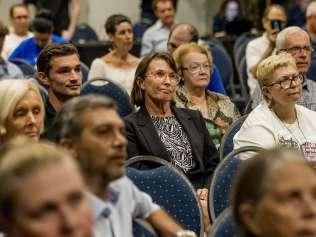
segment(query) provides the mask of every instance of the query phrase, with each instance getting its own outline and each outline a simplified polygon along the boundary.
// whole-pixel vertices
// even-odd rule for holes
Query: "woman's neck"
[[[274,105],[272,108],[275,113],[282,122],[288,123],[290,124],[295,122],[296,120],[296,114],[295,105],[283,106],[285,105]]]
[[[206,93],[205,88],[201,87],[193,87],[186,85],[184,86],[188,93],[189,93],[190,97],[194,99],[194,98],[200,100],[204,100],[206,96]]]
[[[111,50],[113,51],[111,52],[113,56],[120,60],[125,61],[126,61],[129,55],[129,53],[130,52],[126,51],[121,50],[121,51],[117,49],[113,49],[115,50]]]
[[[172,114],[170,103],[171,102],[161,102],[155,101],[151,99],[146,99],[145,101],[145,105],[150,115],[159,116],[163,116],[163,117],[167,116],[171,116]]]

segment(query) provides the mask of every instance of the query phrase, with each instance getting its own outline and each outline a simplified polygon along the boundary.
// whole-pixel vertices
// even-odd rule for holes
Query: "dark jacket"
[[[181,124],[189,139],[191,146],[193,159],[195,160],[197,164],[195,168],[187,173],[188,177],[196,188],[205,187],[209,182],[215,168],[219,162],[219,158],[217,150],[210,137],[205,125],[204,120],[200,112],[193,110],[181,108],[177,108],[172,106],[171,109],[179,123]],[[159,157],[170,162],[171,159],[166,149],[160,139],[149,114],[145,106],[142,106],[138,112],[129,115],[125,118],[126,130],[128,141],[128,158],[139,155],[151,155]]]

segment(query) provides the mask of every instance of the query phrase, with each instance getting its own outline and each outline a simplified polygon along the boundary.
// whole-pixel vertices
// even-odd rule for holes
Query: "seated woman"
[[[115,82],[126,90],[130,95],[133,85],[133,80],[136,68],[139,62],[138,58],[129,53],[133,46],[133,30],[131,21],[128,17],[119,14],[115,14],[110,16],[106,21],[105,26],[105,30],[113,46],[112,50],[101,58],[97,58],[92,62],[89,74],[89,79],[97,78],[100,77],[107,78]]]
[[[207,128],[214,143],[219,146],[221,141],[221,137],[225,134],[229,127],[240,115],[237,109],[227,96],[207,90],[210,79],[210,75],[212,72],[212,57],[206,48],[195,43],[190,43],[188,44],[184,44],[177,48],[173,55],[178,68],[178,72],[182,78],[176,90],[174,99],[177,107],[190,108],[190,109],[199,110],[203,115]]]
[[[316,160],[316,153],[315,149],[316,141],[316,112],[310,110],[302,106],[296,104],[301,95],[302,89],[302,77],[298,72],[294,58],[289,53],[283,53],[271,56],[262,61],[258,66],[257,71],[257,75],[264,100],[251,112],[234,138],[234,149],[250,145],[265,148],[269,148],[280,145],[294,148],[302,151],[307,159],[312,160]]]
[[[30,80],[22,79],[8,79],[6,80],[0,80],[0,85],[0,145],[6,142],[17,135],[24,135],[32,139],[37,140],[39,139],[40,135],[43,131],[44,125],[44,113],[45,113],[43,101],[37,85]]]
[[[139,155],[153,155],[169,161],[185,173],[196,188],[206,187],[215,168],[218,163],[218,153],[215,146],[212,141],[206,128],[202,115],[197,111],[175,107],[172,103],[172,97],[180,78],[176,72],[176,66],[174,61],[169,54],[160,52],[151,54],[143,58],[136,70],[134,85],[131,95],[132,101],[136,106],[140,106],[139,111],[125,117],[127,138],[128,138],[128,158]]]
[[[236,223],[238,236],[249,237],[275,237],[316,236],[316,202],[315,198],[316,184],[316,176],[315,169],[304,160],[301,154],[291,151],[278,148],[258,154],[254,158],[247,160],[237,176],[232,197],[232,205],[233,215]]]

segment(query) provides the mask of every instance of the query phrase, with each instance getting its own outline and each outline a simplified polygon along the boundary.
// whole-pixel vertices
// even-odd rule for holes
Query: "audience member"
[[[239,0],[223,0],[220,6],[220,10],[219,11],[213,18],[213,33],[215,37],[224,37],[228,35],[239,35],[245,32],[246,32],[250,31],[251,27],[251,22],[248,20],[246,20],[242,13],[241,4]]]
[[[78,168],[73,159],[64,151],[50,144],[29,142],[29,141],[20,144],[15,140],[6,150],[0,161],[0,216],[1,220],[0,225],[1,231],[4,231],[5,236],[10,237],[22,236],[25,237],[51,237],[62,236],[85,237],[92,237],[92,230],[93,226],[91,209],[86,194],[86,188]]]
[[[262,21],[263,27],[265,31],[261,37],[256,38],[248,43],[246,49],[246,53],[245,58],[246,56],[247,69],[248,81],[247,81],[251,97],[255,89],[258,84],[255,73],[256,72],[256,68],[259,62],[265,58],[271,55],[275,47],[275,43],[277,35],[285,26],[287,20],[285,11],[283,7],[276,4],[272,4],[266,8]]]
[[[219,147],[223,134],[225,134],[231,124],[240,116],[237,109],[227,96],[206,90],[210,80],[210,75],[212,72],[212,57],[208,51],[208,49],[195,43],[182,44],[177,48],[173,55],[178,68],[178,72],[182,79],[177,87],[174,99],[177,107],[188,108],[198,110],[202,113],[206,126],[213,141],[216,146]]]
[[[316,111],[316,82],[306,77],[306,73],[307,73],[311,65],[311,56],[312,50],[309,36],[305,31],[298,27],[287,27],[278,34],[276,41],[276,53],[281,53],[279,52],[285,51],[291,54],[294,58],[299,72],[304,78],[302,85],[302,94],[297,103],[311,110]],[[255,91],[253,95],[253,99],[252,108],[254,108],[262,101],[263,97],[259,85]]]
[[[315,50],[316,50],[316,2],[314,1],[312,1],[308,6],[306,10],[306,30],[310,38],[312,48]]]
[[[302,106],[296,104],[301,95],[302,87],[303,77],[299,72],[296,65],[295,60],[289,53],[281,53],[280,54],[271,56],[262,61],[258,66],[257,71],[257,75],[264,100],[250,113],[240,129],[234,137],[234,149],[250,145],[265,148],[270,148],[276,146],[284,146],[294,148],[303,152],[307,160],[313,161],[316,160],[316,152],[315,148],[316,144],[316,112],[310,110]]]
[[[56,0],[52,1],[34,0],[22,0],[26,4],[34,4],[39,12],[42,9],[47,9],[51,11],[53,16],[54,34],[61,36],[65,39],[70,40],[74,34],[77,24],[79,20],[80,12],[80,0]]]
[[[23,74],[19,68],[17,66],[10,62],[4,59],[1,55],[1,54],[5,40],[6,35],[8,34],[8,30],[6,26],[0,21],[0,79],[7,78],[23,78]]]
[[[45,132],[44,137],[49,139],[53,138],[55,131],[50,129],[52,125],[56,112],[60,111],[64,103],[71,98],[79,95],[80,93],[82,82],[82,74],[79,56],[77,49],[71,44],[58,44],[54,45],[49,45],[44,48],[39,55],[37,61],[37,71],[38,69],[37,78],[41,84],[48,88],[48,98],[45,105],[46,114],[45,121]]]
[[[137,188],[125,174],[124,162],[126,158],[126,150],[127,142],[124,132],[124,123],[117,113],[117,109],[114,103],[110,98],[93,95],[88,95],[75,98],[66,102],[56,121],[56,129],[59,131],[58,140],[60,144],[72,151],[79,162],[91,192],[89,196],[93,206],[94,218],[95,225],[94,232],[95,236],[117,236],[132,237],[132,220],[136,218],[146,219],[162,236],[193,236],[184,234],[180,235],[183,231],[180,226],[173,221],[166,213],[153,203],[151,197]]]
[[[6,80],[0,80],[0,85],[0,145],[17,136],[18,135],[24,135],[34,140],[38,140],[44,128],[44,114],[45,114],[43,101],[37,85],[30,80],[22,79],[10,79]]]
[[[167,43],[167,51],[171,54],[181,45],[187,43],[193,42],[201,44],[204,42],[200,42],[198,30],[192,25],[187,23],[178,23],[180,24],[176,24],[171,28]],[[222,81],[221,76],[215,64],[213,64],[213,73],[211,73],[211,78],[210,82],[208,86],[208,89],[212,91],[224,94],[226,94],[226,92]]]
[[[134,85],[131,96],[133,104],[140,107],[139,111],[125,117],[126,130],[128,141],[128,158],[139,155],[153,155],[169,161],[184,172],[188,177],[196,188],[206,187],[215,168],[218,162],[218,154],[215,146],[211,139],[207,130],[201,113],[197,111],[181,108],[177,108],[173,105],[172,100],[176,87],[180,80],[175,63],[170,54],[157,52],[146,56],[140,63],[136,71]]]
[[[173,0],[153,0],[153,9],[158,19],[155,24],[146,30],[144,34],[142,39],[141,54],[142,57],[152,52],[161,51],[167,51],[167,40],[170,32],[170,28],[173,26],[174,22],[175,13],[175,9]]]
[[[130,94],[132,89],[133,83],[133,79],[139,59],[130,53],[129,53],[133,46],[133,30],[131,20],[127,17],[123,15],[119,14],[115,14],[110,16],[106,21],[105,26],[105,30],[109,38],[112,43],[113,49],[107,54],[100,58],[96,58],[92,63],[91,68],[89,74],[89,78],[91,79],[100,77],[109,79],[118,84],[125,89]]]
[[[20,43],[24,40],[29,38],[33,36],[33,35],[34,34],[29,31],[30,22],[29,13],[27,7],[23,4],[18,3],[20,4],[15,4],[11,6],[9,11],[12,28],[9,33],[10,34],[6,35],[3,47],[2,56],[3,58],[7,59],[9,56]]]
[[[232,200],[232,209],[239,236],[250,237],[282,237],[305,236],[315,236],[316,230],[316,202],[315,198],[316,184],[316,176],[315,169],[310,164],[303,160],[301,154],[289,150],[279,149],[274,149],[260,153],[253,158],[245,162],[236,178]]]
[[[39,16],[35,17],[32,23],[32,28],[34,33],[34,37],[32,37],[21,42],[21,43],[12,53],[8,59],[14,59],[16,58],[23,59],[32,65],[35,65],[38,55],[42,49],[46,46],[50,44],[63,43],[67,42],[62,38],[52,34],[53,30],[53,24],[45,12],[43,13],[39,13]]]

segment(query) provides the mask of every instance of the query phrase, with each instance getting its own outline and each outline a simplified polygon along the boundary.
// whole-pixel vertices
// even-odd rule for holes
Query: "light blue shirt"
[[[170,30],[171,29],[162,24],[161,20],[157,20],[156,23],[146,30],[142,38],[141,51],[141,57],[143,57],[147,54],[154,52],[161,51],[166,52],[167,50],[167,41],[169,36]]]
[[[153,203],[151,197],[137,188],[130,179],[125,176],[115,181],[114,181],[108,186],[107,199],[105,202],[91,193],[88,194],[91,202],[94,218],[94,225],[95,223],[94,234],[95,237],[133,237],[132,230],[132,220],[138,218],[145,219],[160,208],[158,205]]]

